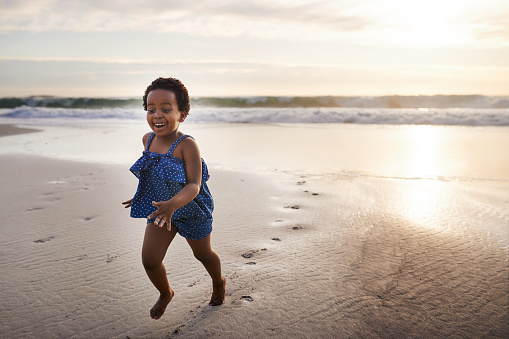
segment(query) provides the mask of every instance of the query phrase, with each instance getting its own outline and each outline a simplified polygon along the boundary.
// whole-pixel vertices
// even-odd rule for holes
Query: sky
[[[283,0],[196,0],[192,1],[172,0],[0,0],[0,97],[43,95],[70,97],[140,97],[149,83],[158,76],[179,78],[187,87],[191,96],[222,96],[419,95],[454,94],[509,95],[509,0],[348,0],[326,1]]]

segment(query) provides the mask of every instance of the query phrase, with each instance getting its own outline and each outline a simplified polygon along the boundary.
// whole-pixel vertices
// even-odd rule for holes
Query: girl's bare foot
[[[218,306],[222,304],[223,304],[225,297],[225,290],[226,280],[222,275],[220,284],[217,285],[213,285],[213,291],[211,299],[209,305],[214,306]]]
[[[165,297],[161,296],[159,298],[150,311],[150,314],[151,318],[156,320],[160,318],[164,313],[167,306],[172,299],[174,295],[174,291],[170,288],[170,293],[169,295]]]

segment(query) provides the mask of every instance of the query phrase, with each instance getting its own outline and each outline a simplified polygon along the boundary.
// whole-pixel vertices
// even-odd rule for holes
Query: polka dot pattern
[[[131,210],[131,218],[145,218],[158,209],[152,205],[152,201],[167,201],[180,192],[186,183],[184,161],[173,156],[173,152],[179,143],[186,137],[192,137],[188,135],[184,135],[174,142],[166,154],[161,154],[148,151],[151,142],[155,134],[152,132],[147,143],[146,149],[141,156],[129,170],[139,179],[138,189],[132,201]],[[212,213],[214,206],[213,199],[206,182],[209,178],[208,168],[202,158],[202,182],[199,193],[192,201],[175,211],[170,222],[177,227],[178,233],[187,239],[198,240],[208,236],[212,230]],[[154,222],[153,218],[147,222]]]

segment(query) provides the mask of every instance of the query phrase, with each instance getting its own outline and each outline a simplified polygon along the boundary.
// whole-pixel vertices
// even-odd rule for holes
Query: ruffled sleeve
[[[149,169],[151,162],[150,163],[150,158],[147,154],[150,152],[144,151],[142,156],[131,166],[130,170],[139,180],[141,175],[140,173]]]

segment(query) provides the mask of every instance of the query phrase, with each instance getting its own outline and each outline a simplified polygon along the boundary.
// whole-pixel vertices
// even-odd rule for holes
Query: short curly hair
[[[183,113],[186,118],[189,113],[190,109],[190,102],[189,95],[187,89],[181,81],[175,78],[170,77],[168,78],[159,77],[152,82],[146,89],[143,98],[143,105],[145,112],[147,109],[147,99],[148,95],[152,90],[161,89],[167,90],[173,92],[176,98],[179,111]]]

